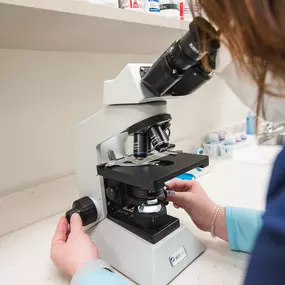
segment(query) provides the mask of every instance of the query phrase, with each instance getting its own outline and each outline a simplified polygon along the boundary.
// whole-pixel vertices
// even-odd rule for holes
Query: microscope
[[[165,285],[169,283],[204,251],[204,245],[177,218],[167,214],[167,203],[166,198],[168,193],[167,182],[177,176],[197,167],[206,167],[210,163],[207,156],[191,154],[175,150],[175,145],[170,143],[171,115],[167,113],[167,99],[188,95],[212,78],[215,69],[217,54],[220,46],[218,33],[209,22],[197,16],[190,24],[188,32],[180,39],[174,42],[158,59],[154,64],[128,64],[115,79],[104,82],[104,108],[100,111],[75,127],[73,134],[75,162],[77,176],[81,198],[73,203],[72,207],[66,214],[68,222],[73,213],[79,213],[84,225],[100,251],[100,256],[114,268],[136,283],[142,285]],[[126,143],[131,137],[132,147],[131,153],[127,153]],[[201,50],[201,38],[206,46]]]

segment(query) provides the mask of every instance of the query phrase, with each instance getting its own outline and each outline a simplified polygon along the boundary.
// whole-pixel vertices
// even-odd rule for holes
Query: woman
[[[187,212],[199,229],[209,232],[229,242],[230,249],[252,252],[244,284],[246,285],[285,284],[285,150],[283,150],[276,159],[267,196],[266,210],[262,218],[261,212],[251,210],[234,208],[221,208],[211,201],[197,182],[174,181],[169,184],[169,188],[175,191],[175,195],[168,197],[174,206],[183,208]],[[233,58],[238,64],[239,69],[247,73],[258,86],[258,114],[262,106],[264,95],[276,96],[283,95],[276,92],[276,86],[266,84],[267,74],[271,75],[272,82],[284,83],[285,75],[285,18],[283,14],[285,10],[285,0],[196,0],[197,4],[192,9],[193,13],[197,15],[201,7],[210,21],[218,27]],[[129,284],[111,271],[99,258],[98,251],[93,243],[83,231],[79,215],[73,215],[70,230],[64,217],[59,223],[53,242],[51,256],[55,264],[63,271],[73,277],[73,284]]]

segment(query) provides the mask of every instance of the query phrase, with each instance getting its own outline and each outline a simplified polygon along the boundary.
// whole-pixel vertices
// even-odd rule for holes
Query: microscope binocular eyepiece
[[[208,21],[201,17],[197,17],[189,24],[189,31],[180,39],[174,42],[159,58],[148,71],[143,73],[141,82],[156,96],[162,96],[166,93],[178,82],[182,79],[188,69],[196,65],[203,57],[207,57],[204,59],[209,62],[209,66],[215,68],[215,64],[212,64],[212,60],[215,63],[217,51],[220,47],[218,37],[219,39],[219,34]],[[197,84],[200,86],[201,84],[198,80]],[[195,90],[196,86],[193,86],[193,90]],[[203,81],[207,81],[207,77],[206,79]]]

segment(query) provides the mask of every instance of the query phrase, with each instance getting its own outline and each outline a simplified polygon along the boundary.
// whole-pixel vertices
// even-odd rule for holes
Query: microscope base
[[[100,256],[114,268],[135,282],[140,285],[164,285],[168,284],[178,275],[204,251],[204,245],[195,237],[191,233],[183,224],[176,230],[157,243],[152,244],[132,233],[109,219],[105,219],[89,231],[90,236],[93,238],[100,251]]]

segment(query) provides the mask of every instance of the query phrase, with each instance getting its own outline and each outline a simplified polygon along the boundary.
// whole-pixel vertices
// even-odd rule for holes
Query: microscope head
[[[188,32],[180,39],[174,42],[157,60],[154,64],[128,64],[115,79],[104,82],[104,104],[108,105],[125,104],[137,104],[155,101],[164,101],[167,99],[190,94],[207,82],[213,77],[216,66],[217,55],[220,48],[219,34],[210,23],[201,17],[197,17],[190,23]]]

